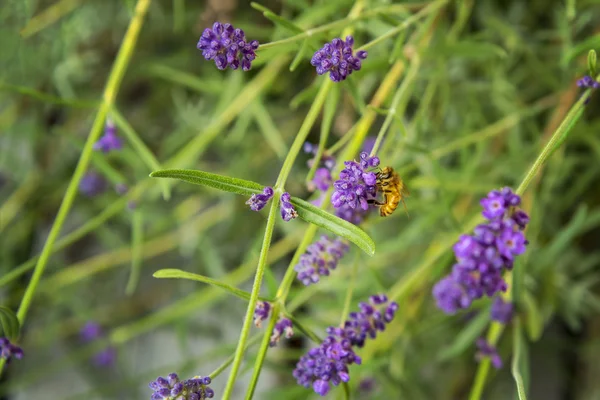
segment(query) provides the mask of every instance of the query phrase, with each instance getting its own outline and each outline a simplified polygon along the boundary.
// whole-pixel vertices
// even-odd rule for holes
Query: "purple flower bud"
[[[258,301],[256,306],[254,314],[254,323],[257,328],[260,328],[263,321],[267,319],[269,315],[271,308],[271,306],[269,302],[262,301]]]
[[[291,220],[297,218],[298,215],[291,201],[291,196],[286,192],[281,195],[280,200],[281,217],[286,222]]]
[[[268,201],[273,197],[274,193],[273,189],[268,186],[263,189],[263,194],[254,194],[247,200],[245,204],[249,205],[251,210],[255,211],[259,211],[264,208]]]
[[[107,182],[102,176],[95,172],[89,172],[84,175],[79,184],[79,191],[83,194],[88,197],[93,197],[105,191],[107,187]]]
[[[22,359],[24,353],[21,347],[13,343],[8,339],[3,336],[0,340],[0,357],[5,359],[7,364],[9,364],[13,358]]]
[[[351,36],[347,36],[345,42],[338,38],[333,39],[330,43],[325,44],[321,49],[315,52],[311,60],[311,65],[315,66],[318,74],[322,75],[330,71],[330,79],[335,82],[343,81],[354,71],[360,70],[361,66],[360,60],[367,57],[367,51],[358,51],[355,58],[353,51],[354,38]]]
[[[247,71],[251,69],[251,63],[256,57],[255,51],[259,46],[259,42],[255,40],[247,42],[244,31],[240,29],[236,29],[229,24],[222,24],[214,22],[212,29],[206,28],[198,41],[197,48],[202,51],[202,55],[208,60],[213,60],[218,69],[223,70],[229,67],[235,70],[242,66],[242,70]]]
[[[484,358],[489,357],[494,368],[499,369],[502,367],[502,361],[495,347],[491,346],[484,338],[479,338],[476,343],[478,350],[476,354],[476,358],[479,362]]]
[[[116,133],[116,127],[111,120],[107,120],[106,122],[104,134],[93,146],[94,150],[103,151],[105,154],[113,150],[119,150],[122,148],[123,144],[121,140]]]
[[[513,314],[513,304],[510,302],[504,302],[500,296],[495,297],[491,307],[491,319],[504,324],[508,324],[512,318]]]
[[[349,249],[348,244],[340,238],[332,239],[324,235],[316,242],[309,246],[304,254],[300,256],[299,262],[294,268],[298,273],[297,277],[304,285],[308,285],[319,282],[321,276],[328,276],[331,270],[335,269],[339,261]]]

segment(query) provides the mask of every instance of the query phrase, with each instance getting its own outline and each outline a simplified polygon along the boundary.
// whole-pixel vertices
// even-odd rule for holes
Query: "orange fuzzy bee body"
[[[384,197],[384,202],[380,202],[376,200],[374,202],[380,209],[380,216],[385,217],[391,215],[396,209],[401,200],[406,211],[406,205],[403,198],[406,197],[410,194],[404,183],[398,174],[390,167],[385,167],[375,175],[377,176],[376,187],[378,192],[382,192]]]

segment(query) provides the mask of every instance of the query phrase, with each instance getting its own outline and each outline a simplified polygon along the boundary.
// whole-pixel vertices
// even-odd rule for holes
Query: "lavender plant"
[[[588,399],[597,391],[593,326],[600,306],[597,294],[598,253],[594,246],[600,221],[595,188],[599,180],[596,99],[599,78],[593,48],[593,24],[598,12],[586,3],[552,1],[540,9],[497,1],[400,3],[354,1],[265,3],[187,2],[176,0],[167,5],[138,0],[134,3],[60,2],[53,5],[11,3],[0,11],[6,31],[0,40],[10,59],[0,80],[0,210],[0,281],[4,306],[0,307],[0,372],[6,375],[0,394],[43,398],[260,399],[355,398],[384,399],[506,398],[509,378],[519,400],[541,396],[535,383],[551,369],[563,378],[544,384],[575,399]],[[385,198],[377,173],[392,166],[411,188],[410,218],[397,210],[386,218],[374,211]],[[572,361],[583,369],[550,366],[538,353]]]

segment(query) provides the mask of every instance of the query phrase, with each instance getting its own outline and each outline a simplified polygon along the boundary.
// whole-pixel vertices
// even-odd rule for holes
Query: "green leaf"
[[[244,180],[197,170],[177,169],[169,169],[165,170],[155,171],[150,174],[150,177],[157,178],[172,178],[195,184],[206,186],[229,192],[247,196],[258,193],[262,193],[263,186],[255,182]]]
[[[369,255],[375,254],[375,245],[372,239],[361,229],[355,225],[323,210],[305,201],[292,196],[291,201],[294,205],[299,217],[308,222],[328,230],[335,234],[344,238],[352,242]]]
[[[595,50],[590,50],[588,54],[588,67],[590,76],[594,77],[594,79],[597,75],[597,66],[596,68],[597,62],[597,55]]]
[[[487,312],[480,312],[454,339],[450,345],[440,352],[438,359],[440,361],[445,361],[460,355],[466,350],[472,347],[475,341],[483,332],[489,320],[489,316]]]
[[[287,29],[293,33],[304,33],[303,29],[292,22],[276,14],[272,11],[266,7],[258,3],[252,2],[251,6],[257,10],[262,12],[265,17],[270,20],[277,25]]]
[[[128,296],[130,296],[134,293],[139,281],[143,256],[143,215],[141,210],[137,209],[133,211],[132,222],[131,257],[131,270],[128,282],[125,291]]]
[[[525,321],[527,334],[531,341],[534,342],[538,340],[541,336],[543,332],[543,321],[541,313],[539,309],[535,300],[530,293],[524,293],[523,300],[523,305],[525,312],[526,319]]]
[[[20,332],[20,323],[15,313],[10,309],[4,306],[0,306],[0,323],[2,327],[4,334],[11,342],[17,340]]]
[[[290,72],[294,72],[297,67],[304,59],[307,52],[309,48],[309,40],[308,38],[303,41],[303,42],[301,46],[299,51],[298,51],[289,68]]]
[[[527,400],[526,389],[526,384],[521,371],[525,369],[524,367],[527,365],[527,359],[524,354],[526,349],[526,344],[523,337],[521,325],[519,319],[515,318],[515,327],[513,333],[513,346],[514,346],[511,370],[513,376],[517,387],[517,392],[519,400]]]
[[[250,297],[250,293],[220,281],[201,275],[192,273],[177,269],[164,269],[156,271],[153,275],[154,278],[168,278],[192,280],[206,283],[224,290],[244,300],[249,301]],[[273,302],[273,300],[259,296],[259,299],[263,301]]]

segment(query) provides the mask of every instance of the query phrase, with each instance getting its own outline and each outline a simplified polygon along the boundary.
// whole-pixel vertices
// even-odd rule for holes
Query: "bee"
[[[404,198],[410,194],[402,179],[400,177],[391,167],[385,167],[376,174],[376,184],[377,192],[383,192],[384,197],[384,201],[372,200],[372,203],[380,207],[380,216],[385,217],[391,215],[397,207],[400,201],[402,201],[406,212],[408,213]]]

